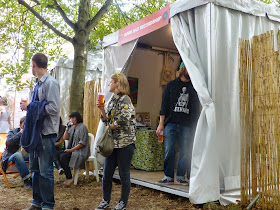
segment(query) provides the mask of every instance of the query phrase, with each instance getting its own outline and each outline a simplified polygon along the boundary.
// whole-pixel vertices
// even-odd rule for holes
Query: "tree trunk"
[[[70,96],[70,113],[74,111],[78,111],[82,116],[83,113],[83,98],[85,79],[85,75],[87,63],[88,48],[87,45],[82,45],[78,43],[74,45],[74,60],[72,78]]]
[[[71,86],[70,97],[70,113],[74,111],[78,111],[82,116],[83,112],[83,97],[85,81],[85,76],[87,63],[87,59],[89,43],[89,36],[90,32],[87,24],[90,19],[89,12],[89,8],[90,0],[80,0],[81,5],[79,7],[79,14],[77,23],[75,25],[75,36],[73,41],[74,51],[74,60]]]

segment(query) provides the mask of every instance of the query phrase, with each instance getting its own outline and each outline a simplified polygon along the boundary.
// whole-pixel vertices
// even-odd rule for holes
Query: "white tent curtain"
[[[179,14],[171,18],[171,24],[174,42],[188,70],[192,83],[198,94],[202,106],[202,110],[198,122],[194,140],[191,171],[189,194],[190,201],[195,204],[218,200],[220,196],[219,179],[219,166],[215,149],[216,141],[215,134],[216,128],[215,107],[208,90],[206,76],[208,71],[207,67],[208,59],[207,61],[208,56],[200,56],[203,52],[202,50],[199,54],[198,46],[204,47],[206,55],[209,47],[203,38],[207,36],[209,31],[200,30],[200,25],[196,25],[203,20],[205,25],[209,25],[209,18],[203,17],[209,15],[210,7],[206,6],[202,8],[189,10]],[[201,13],[202,17],[196,15],[196,12]],[[195,20],[200,18],[200,22]],[[198,37],[203,42],[199,42]],[[204,36],[200,34],[204,32]],[[201,9],[205,10],[202,13]]]
[[[189,194],[191,203],[204,203],[220,199],[221,203],[235,202],[240,197],[232,191],[240,186],[240,143],[239,94],[238,51],[239,39],[250,39],[255,35],[259,35],[273,29],[275,35],[280,27],[280,23],[268,18],[279,18],[279,8],[271,7],[265,4],[249,0],[235,0],[231,1],[225,0],[178,0],[171,6],[170,17],[174,41],[187,68],[194,86],[199,96],[202,106],[202,110],[198,123],[193,146],[192,167]],[[112,74],[123,71],[126,75],[126,67],[137,44],[136,40],[120,46],[110,46],[105,49],[104,71],[102,78],[102,88],[106,94],[105,99],[108,103],[111,96],[108,92],[107,85]],[[103,130],[103,123],[100,123],[96,138],[100,136]],[[113,34],[114,39],[107,43],[114,43],[117,39],[117,34]],[[98,160],[102,165],[103,157],[97,154]]]
[[[138,39],[125,44],[119,46],[117,45],[113,45],[109,46],[104,49],[104,63],[102,75],[101,86],[102,90],[105,94],[105,107],[110,100],[113,94],[109,92],[108,83],[109,85],[110,79],[112,74],[121,72],[125,74],[126,75],[131,58],[135,48],[136,48],[138,41]],[[102,121],[100,121],[96,135],[96,140],[98,140],[104,131],[105,125]],[[95,148],[94,152],[94,156],[98,159],[97,160],[100,165],[103,165],[104,161],[104,157],[99,153],[98,153]],[[96,145],[97,141],[95,141],[94,149]]]
[[[239,39],[250,39],[255,35],[259,35],[273,29],[275,36],[280,26],[279,22],[270,20],[264,16],[255,16],[214,4],[211,3],[183,12],[171,19],[174,41],[189,71],[194,86],[200,97],[203,108],[198,124],[193,149],[192,169],[189,195],[192,203],[202,203],[219,199],[222,204],[228,204],[240,198],[240,151],[239,81],[238,65],[239,45]],[[211,102],[208,92],[211,94],[214,105]],[[212,117],[215,121],[211,122]],[[206,105],[210,102],[210,106]]]
[[[226,191],[222,191],[220,201],[223,204],[227,204],[230,202],[236,202],[236,195],[241,193],[239,190],[235,193],[230,189],[238,189],[240,186],[240,105],[239,101],[240,97],[239,82],[239,39],[249,40],[268,31],[273,30],[275,37],[275,47],[276,45],[276,36],[277,32],[280,27],[280,23],[271,20],[264,16],[264,17],[249,15],[240,11],[229,9],[221,6],[213,5],[211,13],[213,16],[212,20],[213,32],[212,46],[213,48],[212,61],[215,67],[213,70],[213,89],[215,96],[215,107],[217,111],[216,116],[217,133],[216,137],[218,142],[217,149],[219,155],[220,173],[220,186]]]

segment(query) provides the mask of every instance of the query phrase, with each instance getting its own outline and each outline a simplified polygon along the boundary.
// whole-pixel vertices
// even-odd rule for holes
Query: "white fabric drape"
[[[275,35],[280,27],[280,23],[270,20],[271,17],[278,18],[279,8],[272,8],[267,5],[248,0],[201,0],[197,1],[189,0],[177,0],[171,7],[171,25],[175,44],[189,72],[193,84],[199,96],[202,108],[195,135],[193,149],[191,178],[189,191],[190,201],[195,204],[218,200],[223,204],[237,201],[240,183],[240,132],[239,99],[239,76],[238,67],[239,39],[250,39],[255,35],[259,35],[273,29]],[[126,74],[127,66],[138,40],[119,46],[110,46],[105,49],[104,71],[102,78],[102,88],[106,94],[105,99],[108,103],[111,96],[106,88],[112,74],[121,71]],[[100,136],[103,130],[103,123],[99,123],[96,139]],[[102,164],[103,158],[97,155],[98,162]],[[236,194],[233,189],[237,189]]]
[[[230,202],[236,202],[237,193],[241,194],[239,190],[234,193],[231,189],[238,189],[240,186],[240,114],[239,65],[239,39],[249,40],[268,31],[273,30],[275,37],[275,46],[276,44],[276,36],[277,32],[280,27],[280,23],[270,20],[266,17],[260,17],[246,14],[242,12],[215,5],[213,5],[211,13],[213,16],[213,34],[212,45],[213,49],[212,60],[215,66],[213,70],[213,88],[215,95],[215,107],[217,111],[216,116],[217,134],[216,136],[218,143],[216,148],[219,154],[220,174],[220,187],[225,190],[221,194],[220,202],[223,204],[227,204]]]
[[[260,1],[254,0],[194,0],[177,0],[176,2],[171,5],[170,12],[170,17],[172,17],[179,13],[198,7],[205,4],[212,3],[219,6],[234,10],[241,11],[245,13],[250,14],[257,16],[267,17],[272,20],[280,21],[280,8],[277,7],[271,4],[266,4]]]
[[[137,46],[138,40],[138,39],[125,44],[119,46],[117,45],[113,45],[109,46],[104,49],[104,63],[102,75],[101,86],[102,90],[105,94],[105,106],[109,101],[113,94],[109,92],[108,83],[109,85],[110,79],[112,74],[121,72],[125,74],[126,75],[130,59],[136,46]],[[100,122],[97,131],[95,140],[98,140],[102,134],[104,130],[105,126],[103,122],[101,120]],[[102,165],[104,164],[104,157],[94,149],[94,156],[96,157],[99,164]],[[96,145],[97,141],[95,141],[94,148],[96,148]]]
[[[195,204],[218,200],[220,192],[219,185],[219,168],[215,149],[216,141],[215,134],[216,128],[215,107],[208,90],[205,73],[209,72],[207,70],[202,68],[207,66],[207,57],[200,57],[197,46],[202,43],[198,42],[196,34],[203,32],[197,24],[196,26],[195,15],[195,9],[178,14],[171,19],[171,24],[174,41],[189,73],[192,83],[198,94],[202,106],[202,110],[198,122],[194,140],[191,171],[189,194],[190,201]],[[207,49],[207,42],[203,41],[204,45],[206,45],[204,49]],[[209,8],[205,7],[205,12],[209,12]],[[210,21],[209,19],[205,18],[205,21]],[[205,22],[206,25],[209,23]],[[203,33],[208,33],[207,31]]]

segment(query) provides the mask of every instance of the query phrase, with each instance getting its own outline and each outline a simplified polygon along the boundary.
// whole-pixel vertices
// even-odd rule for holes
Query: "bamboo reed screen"
[[[100,92],[101,88],[101,81],[102,80],[98,79],[95,81],[89,81],[85,83],[84,92],[84,106],[83,117],[84,123],[87,127],[90,134],[91,132],[95,137],[96,135],[96,134],[98,126],[100,119],[100,115],[101,113],[96,104],[98,97],[98,92]]]
[[[280,112],[280,67],[279,63],[280,35],[279,30],[276,37],[277,41],[277,51],[275,51],[274,44],[274,35],[272,31],[255,37],[251,40],[241,40],[240,43],[239,71],[240,91],[240,110],[241,132],[241,202],[244,204],[259,194],[259,198],[258,205],[263,209],[279,209],[280,199],[279,185],[280,147],[280,128],[279,124]]]

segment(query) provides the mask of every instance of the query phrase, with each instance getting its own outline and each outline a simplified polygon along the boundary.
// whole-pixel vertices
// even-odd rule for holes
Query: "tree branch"
[[[128,24],[126,20],[126,18],[130,20],[131,22],[135,22],[129,17],[128,17],[126,13],[122,11],[117,1],[118,0],[115,0],[116,3],[120,12],[121,12],[123,18],[127,26]]]
[[[90,30],[94,27],[95,27],[98,22],[101,18],[106,12],[111,4],[113,0],[106,0],[105,4],[104,4],[101,8],[92,19],[88,22],[89,30]]]
[[[75,26],[74,24],[67,16],[64,11],[57,2],[58,1],[54,0],[54,4],[55,2],[54,6],[55,8],[60,14],[66,23],[67,23],[73,30]]]
[[[152,14],[152,12],[141,7],[134,3],[133,4],[133,5],[143,11],[150,12],[148,13]]]
[[[46,7],[48,8],[57,10],[60,14],[61,16],[68,25],[73,29],[74,29],[74,24],[67,16],[63,10],[57,2],[58,1],[54,0],[54,4],[52,5],[47,5]],[[30,0],[36,3],[37,5],[41,5],[39,1],[37,0]]]
[[[41,6],[41,3],[37,0],[30,0],[36,3],[37,5]],[[54,5],[47,5],[46,8],[55,9]]]
[[[23,0],[18,0],[19,4],[23,5],[25,7],[36,17],[44,24],[55,33],[59,36],[72,43],[73,43],[73,39],[70,37],[64,34],[58,30],[51,24],[47,21],[39,14],[30,6]]]

